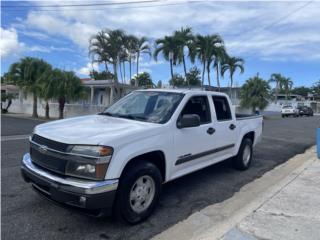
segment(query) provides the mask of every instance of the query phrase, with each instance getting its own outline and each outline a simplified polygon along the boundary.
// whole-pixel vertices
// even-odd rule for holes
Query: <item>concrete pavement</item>
[[[301,240],[320,239],[320,160],[315,160],[309,164],[300,172],[293,173],[294,178],[269,199],[261,206],[225,234],[220,240],[255,239],[269,239],[276,240],[280,239],[291,240]]]
[[[175,225],[153,238],[158,240],[165,239],[174,239],[178,240],[197,239],[205,240],[209,239],[232,240],[270,239],[274,240],[281,239],[319,239],[320,233],[320,162],[316,158],[315,147],[312,147],[303,154],[297,155],[285,163],[265,174],[260,178],[246,185],[231,198],[223,202],[211,205],[198,212],[194,213],[185,220]]]

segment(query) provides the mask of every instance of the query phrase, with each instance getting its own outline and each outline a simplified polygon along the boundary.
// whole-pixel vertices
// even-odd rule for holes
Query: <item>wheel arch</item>
[[[154,164],[159,170],[161,174],[163,182],[167,181],[166,180],[167,175],[166,172],[166,160],[164,152],[160,150],[156,150],[148,152],[136,156],[132,158],[128,161],[124,167],[121,172],[120,179],[124,173],[133,165],[138,162],[142,161],[146,161]]]

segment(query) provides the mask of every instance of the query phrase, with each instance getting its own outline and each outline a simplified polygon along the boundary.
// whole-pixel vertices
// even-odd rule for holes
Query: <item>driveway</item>
[[[174,224],[186,218],[191,214],[209,205],[223,201],[229,198],[244,185],[259,177],[271,169],[297,154],[302,152],[310,146],[315,144],[315,131],[319,124],[320,116],[299,118],[289,118],[283,119],[277,118],[265,120],[263,137],[263,141],[255,148],[253,165],[248,171],[240,172],[232,169],[228,161],[218,164],[168,183],[164,187],[160,203],[153,215],[146,222],[133,226],[117,222],[111,219],[93,219],[56,206],[39,197],[20,177],[20,162],[23,154],[28,151],[28,143],[26,138],[2,138],[1,166],[2,202],[2,239],[142,239],[147,239],[163,231]],[[13,118],[15,117],[2,116],[2,134],[8,136],[30,134],[33,126],[40,121]]]

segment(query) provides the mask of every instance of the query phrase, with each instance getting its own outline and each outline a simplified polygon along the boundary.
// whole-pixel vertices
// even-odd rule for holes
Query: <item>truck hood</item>
[[[138,138],[141,138],[153,135],[155,132],[150,130],[160,129],[160,124],[151,123],[126,119],[99,115],[90,115],[88,116],[78,117],[41,124],[35,128],[34,133],[46,138],[60,142],[71,144],[107,145],[112,146],[119,141],[122,143],[129,141],[131,142]]]

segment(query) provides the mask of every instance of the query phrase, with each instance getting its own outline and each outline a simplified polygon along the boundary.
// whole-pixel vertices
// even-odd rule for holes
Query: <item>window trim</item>
[[[222,122],[233,121],[233,118],[231,109],[230,104],[227,98],[228,97],[223,96],[213,95],[211,96],[213,105],[215,111],[215,115],[216,119],[218,122]],[[229,109],[230,117],[231,118],[219,120],[218,117],[217,111],[216,109],[215,102],[214,98],[217,98],[224,99],[227,103]]]
[[[204,123],[200,123],[200,127],[202,125],[204,125],[212,123],[212,119],[210,103],[209,100],[208,95],[203,95],[199,94],[201,95],[193,95],[189,97],[186,101],[179,114],[177,119],[176,124],[177,124],[180,119],[182,115],[182,113],[187,104],[190,100],[191,98],[196,97],[205,97],[206,99],[209,112],[208,114],[209,120],[209,121]]]

